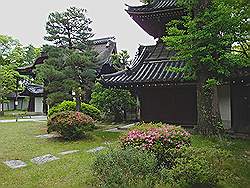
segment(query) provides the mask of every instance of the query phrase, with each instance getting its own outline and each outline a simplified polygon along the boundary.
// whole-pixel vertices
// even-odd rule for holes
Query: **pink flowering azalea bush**
[[[68,111],[66,112],[61,112],[54,115],[49,118],[47,123],[48,129],[48,133],[50,133],[54,131],[58,133],[68,140],[72,140],[84,138],[87,136],[87,132],[91,131],[95,128],[94,121],[90,116],[83,114],[85,113]]]
[[[150,124],[145,123],[131,130],[125,135],[121,137],[121,144],[123,148],[131,147],[138,148],[144,150],[148,150],[154,152],[158,158],[160,162],[163,162],[169,158],[169,156],[177,150],[184,146],[186,146],[190,145],[190,137],[191,137],[190,133],[189,133],[179,126],[170,125],[162,124],[154,124],[150,123]],[[169,163],[169,161],[166,162]]]

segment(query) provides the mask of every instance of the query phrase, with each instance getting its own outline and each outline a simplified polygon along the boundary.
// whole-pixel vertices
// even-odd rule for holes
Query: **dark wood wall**
[[[35,97],[31,95],[30,96],[28,108],[29,113],[30,112],[34,112],[35,110]]]
[[[250,133],[250,76],[249,78],[241,79],[237,81],[231,85],[231,91],[232,119],[232,128],[235,132]]]
[[[172,87],[156,88],[157,87],[149,88],[143,88],[139,90],[139,94],[141,114],[141,120],[146,121],[159,121],[183,125],[193,125],[197,122],[196,87],[194,86],[176,86]]]

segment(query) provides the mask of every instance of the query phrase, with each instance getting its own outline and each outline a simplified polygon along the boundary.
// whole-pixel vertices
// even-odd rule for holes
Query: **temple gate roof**
[[[173,67],[177,68],[181,68],[184,66],[184,62],[171,60],[171,58],[175,53],[172,51],[165,47],[163,43],[158,43],[157,45],[149,46],[142,46],[139,48],[139,52],[136,57],[133,61],[125,70],[110,74],[106,74],[102,75],[100,80],[104,85],[109,86],[132,86],[130,87],[136,86],[138,87],[159,85],[169,84],[173,84],[183,82],[184,73],[178,72],[172,70]]]
[[[185,12],[183,8],[177,6],[175,0],[154,0],[152,3],[140,6],[131,6],[127,5],[128,7],[126,11],[131,17],[142,29],[155,38],[159,38],[163,36],[165,32],[166,24],[167,23],[172,20],[176,19],[180,19],[184,14],[185,16]]]

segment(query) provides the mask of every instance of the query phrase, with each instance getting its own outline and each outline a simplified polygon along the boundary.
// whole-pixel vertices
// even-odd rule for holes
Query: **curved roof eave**
[[[101,75],[101,78],[105,78],[103,79],[110,77],[118,76],[125,73],[129,71],[133,71],[136,70],[140,63],[146,55],[146,48],[145,46],[141,53],[137,58],[135,58],[133,63],[131,64],[133,65],[130,69],[130,66],[127,67],[127,69],[119,71],[114,73]]]
[[[125,11],[132,13],[139,13],[154,12],[164,10],[168,10],[178,8],[176,4],[176,0],[154,0],[152,3],[144,5],[138,6],[133,6],[125,5],[129,8]]]

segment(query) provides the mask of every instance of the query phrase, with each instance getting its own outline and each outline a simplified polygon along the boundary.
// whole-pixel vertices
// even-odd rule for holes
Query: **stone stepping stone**
[[[133,124],[129,124],[124,126],[119,127],[118,129],[122,130],[126,130],[130,128],[131,127],[132,127],[137,123],[131,123]]]
[[[37,138],[55,138],[59,137],[59,135],[49,134],[43,134],[45,135],[40,135],[34,136]]]
[[[10,160],[3,162],[9,167],[13,169],[21,168],[26,166],[28,165],[24,162],[20,160]]]
[[[60,159],[59,158],[54,156],[50,154],[46,154],[48,155],[39,156],[32,159],[31,158],[31,162],[32,162],[39,165],[42,164],[52,161]]]
[[[65,155],[79,152],[79,150],[67,150],[69,151],[65,151],[58,153],[61,155]]]
[[[113,128],[111,129],[106,130],[104,131],[111,132],[123,132],[123,130],[117,128]]]
[[[107,147],[100,146],[92,149],[87,150],[88,153],[94,153],[102,150],[106,148]]]

